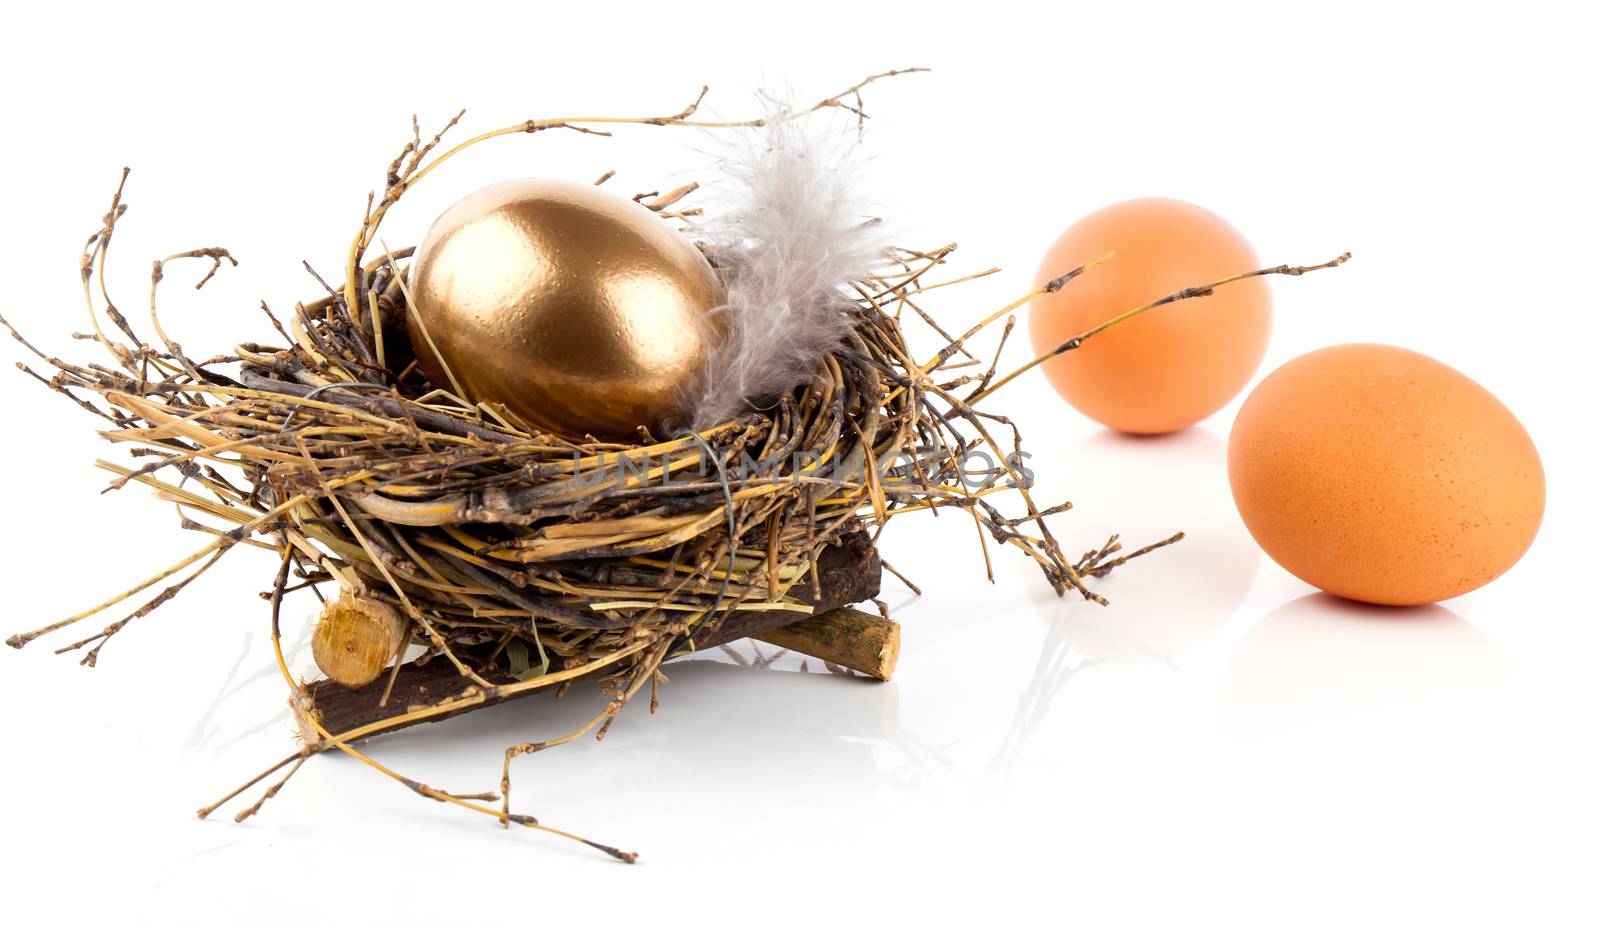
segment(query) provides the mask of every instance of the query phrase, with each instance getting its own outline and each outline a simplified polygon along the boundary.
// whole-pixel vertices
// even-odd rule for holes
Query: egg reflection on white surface
[[[1435,605],[1399,609],[1358,604],[1319,592],[1291,601],[1268,614],[1241,642],[1227,668],[1220,687],[1219,726],[1223,734],[1244,745],[1267,747],[1299,746],[1337,749],[1355,744],[1435,744],[1453,734],[1476,732],[1504,702],[1511,688],[1509,664],[1482,633],[1449,609]]]

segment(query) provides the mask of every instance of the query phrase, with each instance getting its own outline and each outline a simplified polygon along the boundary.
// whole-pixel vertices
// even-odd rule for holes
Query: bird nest
[[[114,635],[177,595],[230,551],[247,546],[273,551],[277,568],[270,595],[271,638],[301,726],[302,747],[200,814],[208,814],[288,767],[237,819],[252,815],[310,756],[327,749],[347,752],[420,794],[511,823],[575,838],[511,809],[510,768],[513,757],[606,730],[624,705],[648,685],[654,709],[664,661],[700,649],[831,615],[871,625],[888,617],[836,610],[877,595],[881,563],[872,541],[897,516],[950,508],[975,525],[985,567],[991,546],[1013,549],[1035,564],[1057,591],[1104,603],[1086,582],[1179,536],[1124,554],[1114,539],[1080,557],[1067,557],[1045,520],[1069,505],[1040,506],[1031,495],[1017,429],[982,402],[1009,377],[996,378],[996,359],[981,363],[968,341],[1028,301],[1086,271],[1076,267],[953,337],[922,309],[934,290],[971,278],[933,280],[954,249],[898,250],[879,272],[852,282],[851,330],[799,389],[708,429],[626,442],[571,440],[530,428],[493,404],[472,404],[427,382],[406,353],[408,250],[390,251],[380,243],[379,224],[416,184],[458,152],[495,137],[558,130],[601,132],[615,124],[739,129],[760,124],[701,121],[697,103],[667,117],[529,120],[444,148],[416,132],[388,168],[383,193],[370,197],[337,283],[282,322],[263,304],[279,344],[244,343],[229,355],[195,361],[161,326],[156,296],[175,263],[209,261],[198,288],[233,258],[221,247],[182,252],[153,264],[147,338],[111,301],[105,279],[107,250],[126,209],[121,185],[80,259],[91,332],[112,363],[71,364],[18,339],[54,372],[25,370],[106,423],[106,439],[133,447],[127,465],[101,461],[116,488],[141,483],[182,510],[182,527],[210,536],[195,553],[96,607],[7,641],[15,647],[107,611],[119,617],[94,634],[62,646],[92,666]],[[362,738],[542,691],[561,691],[580,678],[597,682],[611,699],[588,723],[561,738],[507,748],[499,791],[463,797],[397,774],[353,745]],[[281,602],[302,590],[321,598],[329,652],[371,662],[344,682],[300,680],[287,668],[280,641]],[[692,187],[635,198],[670,221],[693,215],[680,204]],[[918,358],[906,341],[906,326],[925,327],[944,347]],[[873,78],[812,108],[860,111],[860,89]],[[1208,293],[1221,281],[1128,312]],[[1070,352],[1102,326],[1057,349]],[[634,855],[585,841],[624,860]]]

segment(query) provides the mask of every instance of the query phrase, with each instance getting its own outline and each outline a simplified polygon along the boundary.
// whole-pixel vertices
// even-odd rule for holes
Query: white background
[[[1045,497],[1075,500],[1057,531],[1086,549],[1114,530],[1137,542],[1185,529],[1191,537],[1104,584],[1111,608],[1054,601],[1025,565],[1001,553],[990,587],[968,522],[906,518],[887,533],[886,555],[924,585],[921,600],[886,582],[907,638],[896,682],[877,687],[784,660],[763,671],[713,659],[675,668],[656,718],[634,705],[603,744],[585,742],[519,762],[519,804],[548,821],[643,853],[632,869],[570,844],[425,802],[342,757],[318,757],[249,824],[191,813],[291,749],[291,729],[265,635],[271,558],[248,550],[110,644],[92,671],[43,642],[3,655],[2,851],[8,921],[379,923],[875,921],[958,915],[1101,924],[1594,924],[1600,633],[1593,604],[1597,190],[1595,25],[1582,6],[1120,4],[706,5],[452,4],[14,7],[2,37],[4,313],[51,351],[89,358],[74,263],[125,163],[135,167],[112,264],[117,300],[140,321],[151,257],[221,243],[243,260],[200,294],[172,285],[164,318],[193,355],[270,335],[256,301],[284,310],[318,290],[298,262],[336,272],[363,205],[417,112],[427,129],[465,105],[469,132],[551,115],[649,115],[677,111],[707,81],[715,112],[745,116],[760,85],[815,99],[890,66],[935,69],[870,88],[871,192],[911,245],[961,242],[959,270],[1007,269],[982,283],[944,291],[936,310],[955,327],[1026,291],[1044,248],[1083,212],[1132,195],[1182,196],[1219,212],[1247,234],[1267,264],[1356,255],[1342,270],[1274,283],[1278,323],[1263,373],[1310,348],[1346,341],[1384,341],[1423,351],[1479,380],[1519,415],[1543,453],[1550,493],[1542,534],[1522,563],[1490,587],[1432,608],[1382,612],[1317,596],[1256,550],[1232,509],[1222,464],[1233,407],[1170,439],[1131,441],[1093,428],[1032,375],[995,397],[1028,432]],[[15,374],[6,379],[3,631],[31,628],[75,611],[194,550],[168,508],[136,490],[102,497],[93,420]],[[607,139],[549,134],[500,140],[431,177],[385,230],[392,247],[413,241],[438,209],[484,182],[534,173],[588,179],[611,167],[629,193],[694,179],[702,139],[685,130],[642,128]],[[593,704],[529,701],[391,737],[371,749],[401,771],[458,792],[493,788],[505,744],[564,731]]]

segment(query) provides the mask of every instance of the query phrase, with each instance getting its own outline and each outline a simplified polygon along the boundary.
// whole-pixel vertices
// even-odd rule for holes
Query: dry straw
[[[955,248],[896,249],[892,265],[854,282],[853,327],[807,385],[773,404],[687,436],[640,435],[635,443],[573,442],[533,430],[493,405],[473,405],[424,380],[405,359],[406,250],[389,251],[378,234],[382,221],[415,185],[462,150],[499,136],[561,130],[603,134],[616,125],[742,129],[762,123],[698,120],[696,103],[665,117],[531,119],[440,148],[460,114],[428,141],[415,128],[368,207],[344,260],[342,281],[282,322],[263,304],[281,345],[241,344],[231,356],[196,361],[161,327],[156,298],[171,265],[191,258],[211,262],[197,288],[233,258],[221,247],[182,252],[155,262],[149,287],[149,342],[111,300],[105,279],[107,250],[126,209],[122,185],[81,255],[82,287],[92,334],[112,363],[76,364],[47,355],[11,331],[53,374],[22,369],[105,422],[104,438],[132,446],[133,467],[101,461],[116,488],[138,482],[181,509],[184,527],[210,537],[194,554],[93,608],[7,640],[14,648],[108,611],[117,619],[64,647],[92,666],[114,635],[174,597],[237,546],[271,549],[278,565],[270,596],[271,640],[302,729],[302,747],[199,814],[204,816],[287,768],[237,819],[251,816],[316,752],[340,750],[420,794],[491,818],[572,838],[631,862],[635,855],[564,832],[510,809],[512,759],[606,729],[622,707],[647,686],[655,707],[662,663],[671,657],[874,595],[877,561],[870,542],[896,515],[949,508],[971,521],[987,568],[991,545],[1013,549],[1036,564],[1057,591],[1104,603],[1085,583],[1179,535],[1123,555],[1115,539],[1079,558],[1067,557],[1045,519],[1070,505],[1038,506],[1019,467],[1022,438],[1009,419],[977,404],[1016,375],[995,376],[1015,309],[1087,271],[1077,267],[951,337],[922,306],[931,291],[972,278],[930,281]],[[352,746],[359,739],[540,691],[560,691],[577,679],[597,680],[611,699],[591,720],[563,737],[508,747],[498,791],[459,796],[406,777]],[[295,679],[283,657],[279,623],[285,595],[325,589],[358,607],[329,612],[405,619],[401,645],[371,685],[355,690]],[[669,221],[694,214],[679,204],[693,187],[636,198]],[[860,90],[890,72],[869,78],[808,110],[844,109],[863,119]],[[912,356],[902,326],[925,326],[946,344],[929,358]],[[968,342],[1001,318],[1007,321],[991,360],[981,364]],[[978,450],[999,469],[975,487],[963,473]],[[1206,296],[1222,280],[1134,309],[1119,320],[1175,300]],[[1020,511],[1008,517],[997,507],[1001,496],[1014,498]],[[1055,353],[1073,350],[1103,325],[1063,345]],[[1309,271],[1283,266],[1248,275]]]

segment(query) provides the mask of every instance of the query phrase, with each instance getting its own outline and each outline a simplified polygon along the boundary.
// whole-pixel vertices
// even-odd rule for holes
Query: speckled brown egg
[[[1518,561],[1532,543],[1544,513],[1545,485],[1540,457],[1522,425],[1499,400],[1467,376],[1422,354],[1386,345],[1348,344],[1317,350],[1290,361],[1265,378],[1246,399],[1233,426],[1228,449],[1230,484],[1243,521],[1266,553],[1298,578],[1335,595],[1376,604],[1411,605],[1435,602],[1471,591],[1498,577]]]

